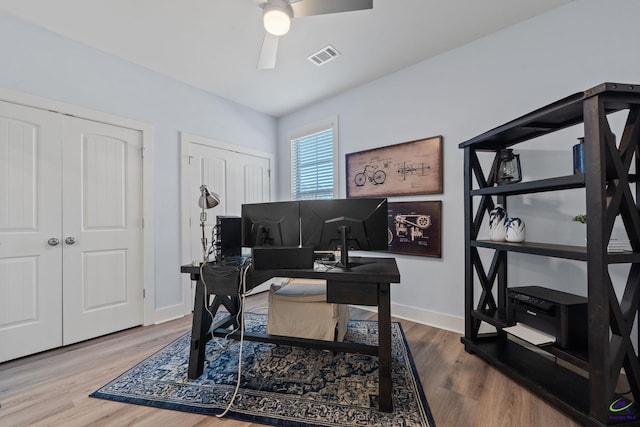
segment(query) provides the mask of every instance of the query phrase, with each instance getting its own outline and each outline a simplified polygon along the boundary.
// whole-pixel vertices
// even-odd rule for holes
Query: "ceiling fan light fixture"
[[[285,2],[277,2],[273,0],[264,7],[263,20],[265,30],[269,33],[276,36],[286,35],[290,28],[292,15],[290,8]]]

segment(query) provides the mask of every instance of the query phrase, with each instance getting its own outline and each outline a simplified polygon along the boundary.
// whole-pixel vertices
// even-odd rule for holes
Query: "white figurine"
[[[490,240],[497,241],[504,241],[506,237],[506,227],[507,213],[502,205],[498,204],[494,209],[490,211],[489,216],[489,234]]]
[[[516,217],[506,219],[505,228],[505,237],[506,241],[511,242],[523,242],[525,239],[525,225],[521,218]]]

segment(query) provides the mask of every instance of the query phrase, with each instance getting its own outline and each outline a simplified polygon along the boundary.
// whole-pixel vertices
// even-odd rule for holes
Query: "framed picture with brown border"
[[[349,154],[346,155],[346,165],[347,197],[398,196],[408,195],[441,194],[443,190],[443,180],[442,135],[383,147]]]
[[[441,258],[441,215],[442,201],[412,201],[410,202],[388,202],[388,220],[389,252],[401,254]]]

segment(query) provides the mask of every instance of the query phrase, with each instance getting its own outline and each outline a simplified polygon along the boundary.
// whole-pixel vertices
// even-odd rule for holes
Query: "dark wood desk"
[[[334,267],[330,268],[320,265],[313,269],[247,270],[247,291],[273,277],[322,279],[327,281],[327,303],[333,303],[378,306],[378,346],[346,342],[324,341],[245,332],[244,339],[286,345],[300,346],[346,352],[374,355],[379,358],[379,411],[392,412],[391,355],[390,283],[400,283],[400,275],[394,258],[349,257],[355,265],[346,269]],[[181,267],[181,272],[190,274],[192,280],[196,281],[193,321],[188,373],[189,378],[194,379],[202,374],[204,366],[206,342],[213,336],[225,336],[229,334],[228,326],[238,326],[236,320],[241,310],[239,287],[240,281],[237,267],[223,264],[209,264],[201,270],[200,266],[186,265]],[[211,327],[211,317],[205,309],[205,300],[209,306],[210,311],[215,314],[222,304],[230,314]],[[238,340],[239,332],[229,336]],[[203,282],[202,275],[206,284],[206,292]],[[215,296],[212,303],[210,296]]]

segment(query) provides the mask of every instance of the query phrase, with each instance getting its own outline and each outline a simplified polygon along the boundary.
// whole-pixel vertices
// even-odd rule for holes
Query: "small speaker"
[[[312,269],[314,264],[314,251],[312,247],[254,247],[252,250],[252,260],[254,269],[259,270],[284,269]]]

